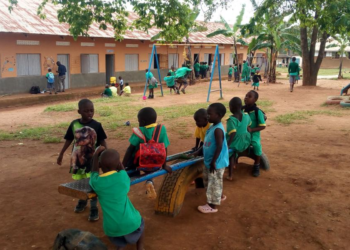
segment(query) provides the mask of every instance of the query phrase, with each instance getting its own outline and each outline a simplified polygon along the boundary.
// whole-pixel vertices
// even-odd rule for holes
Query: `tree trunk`
[[[268,83],[272,83],[276,81],[273,80],[273,76],[274,62],[273,64],[274,58],[274,51],[272,47],[271,50],[270,61],[269,66],[270,64],[268,78]]]
[[[264,74],[264,78],[268,78],[269,66],[268,58],[268,54],[269,52],[267,48],[266,50],[265,67]]]
[[[341,54],[341,58],[339,70],[338,79],[342,79],[343,78],[342,73],[342,68],[343,58]]]
[[[191,48],[190,45],[188,45],[188,49],[189,53],[188,53],[189,58],[188,58],[190,62],[192,72],[191,70],[191,74],[190,85],[194,84],[194,69],[193,65],[192,60]],[[186,37],[186,43],[188,44],[190,44],[189,39],[189,37]]]
[[[237,47],[236,38],[234,35],[233,39],[235,52],[234,63],[237,64],[239,74],[238,75],[238,82],[240,81],[240,77],[239,66],[238,60]]]
[[[269,82],[274,83],[276,83],[276,60],[278,55],[278,51],[276,51],[272,53],[271,58],[271,64],[269,78]]]

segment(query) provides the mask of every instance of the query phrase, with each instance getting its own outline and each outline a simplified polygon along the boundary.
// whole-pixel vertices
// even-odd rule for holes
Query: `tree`
[[[332,38],[338,43],[332,43],[326,46],[326,48],[339,48],[338,51],[338,53],[340,57],[340,64],[339,68],[338,79],[342,79],[343,78],[342,73],[342,69],[343,59],[346,51],[345,50],[347,46],[350,46],[350,40],[348,36],[346,35],[336,35]]]
[[[232,37],[234,46],[234,51],[233,55],[234,63],[237,64],[238,64],[237,52],[237,39],[238,39],[240,35],[238,32],[240,24],[241,25],[243,18],[245,10],[245,5],[242,5],[242,8],[239,14],[236,19],[236,21],[232,28],[231,27],[222,16],[220,16],[221,22],[224,24],[225,28],[226,29],[219,29],[207,35],[207,37],[212,37],[218,35],[223,35],[227,37]]]
[[[259,21],[259,17],[268,11],[273,12],[275,16],[282,16],[292,14],[291,20],[299,23],[300,27],[300,32],[301,48],[303,60],[303,86],[315,86],[317,82],[317,77],[323,58],[326,42],[329,37],[338,34],[345,34],[350,32],[350,1],[346,0],[297,0],[264,0],[260,6],[256,6],[255,19]],[[316,42],[319,40],[320,44],[319,52],[315,61]]]

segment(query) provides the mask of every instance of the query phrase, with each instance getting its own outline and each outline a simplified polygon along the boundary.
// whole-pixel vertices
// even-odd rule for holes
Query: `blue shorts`
[[[133,232],[127,235],[115,237],[109,237],[110,241],[115,245],[118,247],[124,247],[128,244],[136,244],[142,235],[144,231],[144,221],[142,217],[141,220],[141,224],[139,228]]]

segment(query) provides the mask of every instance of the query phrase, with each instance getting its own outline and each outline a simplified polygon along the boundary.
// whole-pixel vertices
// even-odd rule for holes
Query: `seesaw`
[[[155,213],[175,217],[181,210],[186,193],[192,182],[198,178],[202,178],[203,164],[203,157],[197,157],[189,159],[185,156],[193,151],[188,151],[172,155],[167,157],[167,162],[173,162],[170,166],[174,172],[170,175],[164,170],[159,170],[150,174],[145,174],[138,176],[130,177],[130,185],[134,185],[160,176],[165,175],[162,183],[160,187],[157,191],[157,198],[155,206]],[[58,192],[65,195],[79,199],[84,200],[90,199],[96,197],[96,195],[89,185],[89,179],[85,179],[76,181],[59,185]],[[268,171],[270,167],[267,156],[263,153],[261,160],[261,168]],[[239,157],[247,157],[253,159],[252,149],[247,151],[239,155]],[[128,171],[128,175],[132,175],[133,171]]]

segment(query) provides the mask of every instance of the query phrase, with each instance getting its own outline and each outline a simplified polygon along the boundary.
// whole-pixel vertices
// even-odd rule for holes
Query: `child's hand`
[[[94,156],[96,155],[97,156],[101,154],[99,153],[102,153],[106,148],[104,146],[100,146],[98,147],[97,147],[95,151]]]
[[[214,174],[216,171],[216,162],[212,162],[210,165],[210,173]]]
[[[163,166],[164,171],[165,169],[170,175],[172,172],[172,168],[167,165]]]
[[[57,163],[58,165],[62,165],[63,153],[62,155],[60,154],[57,159]]]

